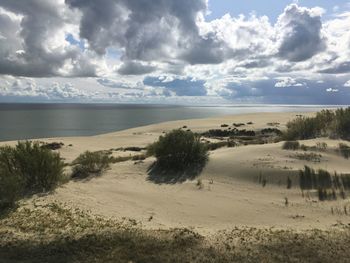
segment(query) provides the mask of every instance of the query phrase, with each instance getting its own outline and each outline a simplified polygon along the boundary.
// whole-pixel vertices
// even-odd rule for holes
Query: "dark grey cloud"
[[[282,40],[277,54],[282,58],[296,62],[303,61],[309,59],[326,48],[325,39],[323,38],[321,33],[322,27],[321,15],[316,13],[318,11],[312,9],[302,8],[294,4],[292,4],[286,8],[283,14],[279,18],[278,25],[282,31]]]
[[[255,59],[251,60],[243,61],[242,63],[238,64],[238,67],[242,67],[247,69],[262,68],[266,67],[272,64],[271,63],[271,62],[265,59]]]
[[[121,65],[117,71],[119,74],[124,75],[142,75],[150,73],[156,70],[157,68],[154,66],[149,65],[145,65],[139,62],[135,61],[127,61]]]
[[[219,64],[226,60],[229,50],[227,46],[223,44],[223,42],[216,40],[214,35],[209,35],[208,38],[202,39],[204,38],[196,38],[196,42],[190,42],[190,47],[183,52],[180,56],[182,59],[193,65],[198,64]]]
[[[246,81],[238,84],[236,83],[228,83],[226,87],[227,89],[233,92],[225,97],[230,100],[249,101],[253,101],[259,103],[290,104],[302,104],[347,105],[350,97],[350,89],[342,87],[344,80],[340,80],[336,78],[328,78],[321,82],[302,78],[294,80],[299,83],[305,83],[301,86],[292,84],[283,88],[279,87],[275,87],[277,79],[271,78],[270,79],[255,81]],[[330,92],[336,90],[338,92]]]
[[[207,95],[207,91],[204,85],[206,82],[203,80],[195,80],[191,78],[180,79],[166,80],[162,78],[158,77],[145,77],[143,83],[145,85],[155,87],[163,87],[173,92],[178,96],[203,96]]]
[[[87,40],[93,50],[100,54],[105,54],[108,47],[116,46],[124,49],[123,60],[159,61],[173,59],[179,59],[192,64],[218,64],[225,60],[225,49],[228,49],[224,43],[216,39],[214,34],[200,35],[196,20],[199,13],[204,13],[207,7],[205,0],[154,0],[150,1],[130,0],[108,0],[96,1],[74,0],[66,0],[66,3],[73,8],[79,9],[82,13],[82,17],[80,25],[80,33],[81,37]]]
[[[0,7],[22,17],[17,19],[11,19],[7,14],[0,14],[0,28],[4,38],[0,40],[1,45],[0,52],[0,74],[6,74],[20,76],[40,77],[61,75],[60,70],[68,59],[71,63],[71,72],[66,75],[79,76],[95,76],[95,70],[88,60],[83,58],[78,47],[55,48],[52,44],[45,44],[53,36],[66,24],[66,9],[61,5],[54,1],[36,0],[17,1],[7,0],[1,0]],[[14,34],[19,31],[18,35]]]
[[[128,89],[132,88],[135,89],[136,87],[129,85],[125,83],[116,81],[106,78],[99,78],[95,81],[101,85],[110,88],[115,88]]]
[[[346,62],[343,62],[327,68],[319,71],[319,73],[333,74],[337,74],[350,73],[350,61]]]

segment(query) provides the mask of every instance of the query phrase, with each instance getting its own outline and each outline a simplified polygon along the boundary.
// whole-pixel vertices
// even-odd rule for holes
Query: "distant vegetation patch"
[[[237,143],[232,140],[228,139],[229,140],[224,141],[209,143],[208,142],[206,146],[209,151],[211,151],[216,150],[220,148],[227,147],[229,148],[237,146]]]
[[[33,143],[29,141],[24,142],[19,142],[15,147],[5,146],[0,148],[0,208],[10,207],[14,205],[17,200],[22,197],[29,194],[45,192],[52,190],[64,179],[63,172],[64,164],[61,159],[59,154],[51,151],[47,148],[41,147],[39,143]]]
[[[40,147],[45,148],[51,150],[56,150],[61,149],[64,145],[64,143],[60,142],[54,142],[50,143],[45,143]]]

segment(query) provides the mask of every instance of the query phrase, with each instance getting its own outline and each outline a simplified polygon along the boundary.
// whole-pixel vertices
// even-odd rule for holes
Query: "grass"
[[[340,143],[339,146],[339,151],[342,156],[347,159],[349,159],[350,155],[350,146],[346,145],[348,144]]]
[[[13,206],[17,200],[26,195],[50,191],[52,190],[64,180],[63,170],[64,166],[59,154],[53,152],[47,148],[42,148],[38,142],[34,143],[27,141],[25,142],[19,142],[15,147],[5,146],[0,148],[0,208],[9,207]]]
[[[333,138],[338,138],[346,140],[350,140],[350,107],[345,109],[341,108],[334,111],[328,110],[323,110],[317,113],[315,117],[307,117],[301,116],[287,123],[287,130],[284,135],[285,140],[300,140],[309,139],[326,136]]]
[[[104,171],[108,169],[112,160],[106,152],[100,151],[94,152],[86,151],[78,156],[73,162],[72,178],[81,179],[87,178],[91,175],[101,175]]]
[[[302,153],[296,153],[293,157],[300,160],[304,160],[306,161],[313,162],[318,163],[316,162],[321,162],[322,156],[323,155],[311,152],[309,153],[304,152]]]
[[[223,263],[232,262],[336,262],[350,257],[348,246],[350,239],[350,230],[348,225],[323,231],[319,230],[298,231],[245,227],[236,227],[205,237],[189,229],[143,230],[137,222],[128,219],[120,220],[102,218],[77,209],[72,209],[62,204],[54,203],[42,206],[36,205],[32,209],[22,208],[10,213],[7,217],[0,219],[0,258],[2,262],[26,262],[30,263],[39,262],[154,262],[206,262],[210,263],[217,262]]]

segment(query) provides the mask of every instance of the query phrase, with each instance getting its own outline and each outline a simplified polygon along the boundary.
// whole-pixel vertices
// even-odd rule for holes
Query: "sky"
[[[225,0],[102,0],[97,1],[77,0],[0,0],[0,102],[82,102],[191,104],[312,104],[349,105],[350,98],[350,1],[330,0],[264,0],[231,1]]]

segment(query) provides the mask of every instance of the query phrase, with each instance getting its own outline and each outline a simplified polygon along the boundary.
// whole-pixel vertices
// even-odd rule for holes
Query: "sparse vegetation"
[[[287,180],[287,189],[291,189],[292,187],[292,181],[290,177],[288,175]]]
[[[297,141],[288,141],[284,142],[284,143],[282,147],[285,150],[294,150],[294,151],[299,149],[300,147],[300,143]]]
[[[49,149],[40,147],[38,142],[34,143],[28,141],[24,142],[20,142],[14,147],[5,146],[0,148],[0,206],[4,207],[11,206],[21,197],[28,194],[50,191],[56,187],[63,179],[63,170],[64,164],[61,159],[59,154],[51,152]]]
[[[315,153],[311,152],[305,152],[303,153],[297,153],[291,157],[301,160],[305,160],[311,162],[321,162],[322,155],[320,154]]]
[[[72,164],[73,165],[72,178],[76,178],[81,179],[86,178],[91,175],[99,175],[108,168],[112,160],[108,155],[108,154],[102,151],[93,152],[87,151],[79,155],[79,157],[74,160]]]
[[[328,147],[327,143],[323,142],[317,142],[316,145],[316,149],[319,151],[326,151]]]
[[[231,140],[227,140],[227,141],[216,142],[212,143],[207,143],[207,145],[206,145],[208,150],[211,151],[221,148],[226,147],[235,147],[236,145],[236,143],[235,142]]]
[[[118,148],[114,150],[117,151],[122,151],[126,152],[124,151],[140,152],[144,150],[145,150],[147,149],[142,147],[130,146],[132,147]]]
[[[346,224],[340,229],[332,227],[326,231],[316,230],[297,231],[289,229],[285,230],[272,228],[236,227],[231,230],[225,230],[207,238],[187,228],[164,230],[145,230],[138,227],[138,223],[133,220],[126,219],[121,221],[99,217],[78,209],[72,209],[60,204],[53,203],[42,206],[37,205],[32,208],[21,208],[9,214],[7,218],[0,218],[1,237],[0,242],[0,262],[54,262],[152,262],[156,263],[165,262],[204,262],[211,263],[218,262],[222,263],[237,262],[330,262],[349,258],[349,252],[348,245],[350,241],[349,228]]]
[[[308,191],[313,190],[317,190],[319,199],[320,201],[329,200],[337,200],[337,190],[342,199],[345,199],[346,197],[345,191],[350,191],[350,175],[345,174],[339,175],[336,172],[333,176],[327,171],[320,169],[317,172],[313,169],[305,165],[304,170],[300,170],[299,177],[300,181],[300,187],[302,191],[306,190]]]
[[[228,130],[214,129],[212,129],[202,134],[203,136],[210,137],[225,137],[244,136],[254,136],[256,135],[255,131],[249,130],[244,130],[246,129],[240,130],[236,129]]]

